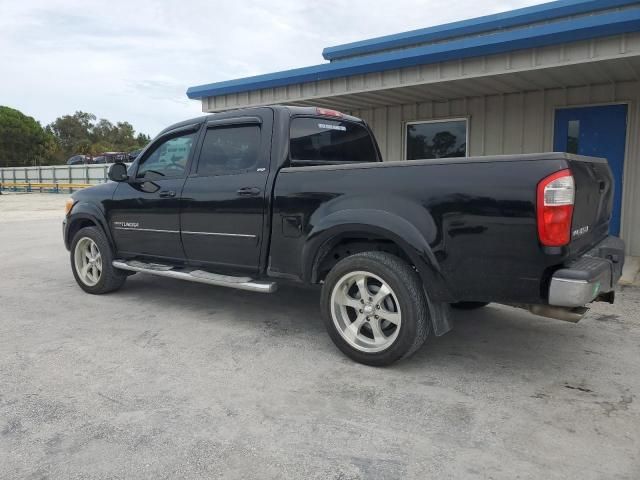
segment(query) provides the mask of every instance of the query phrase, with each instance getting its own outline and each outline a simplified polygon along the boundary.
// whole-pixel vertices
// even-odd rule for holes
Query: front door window
[[[176,136],[164,141],[158,145],[148,154],[142,160],[137,171],[136,178],[141,179],[147,179],[178,178],[184,176],[189,155],[196,135],[196,133],[190,133],[185,135]]]

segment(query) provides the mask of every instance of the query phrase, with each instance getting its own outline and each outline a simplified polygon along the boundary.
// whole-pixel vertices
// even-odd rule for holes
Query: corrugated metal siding
[[[628,143],[625,170],[622,222],[622,235],[631,254],[640,256],[640,207],[640,171],[640,32],[546,47],[374,73],[201,99],[203,111],[210,112],[275,103],[301,105],[315,105],[338,109],[362,117],[370,123],[379,142],[382,153],[387,160],[403,158],[404,142],[403,129],[407,121],[460,117],[469,117],[469,151],[471,155],[530,153],[552,150],[554,109],[558,107],[629,101]]]
[[[213,112],[245,107],[279,103],[284,104],[320,104],[332,108],[339,104],[347,108],[359,108],[371,105],[401,104],[419,96],[426,98],[454,98],[464,95],[480,95],[498,91],[516,91],[604,82],[637,79],[640,74],[640,32],[541,48],[525,49],[508,53],[443,62],[439,63],[333,79],[212,97],[202,98],[202,108],[204,112]],[[592,68],[596,62],[613,62],[599,68]]]
[[[632,255],[640,255],[640,208],[633,207],[640,204],[640,124],[640,82],[623,82],[601,85],[541,90],[517,93],[490,95],[440,101],[419,102],[368,109],[350,111],[354,115],[363,118],[370,124],[377,138],[385,160],[399,160],[404,158],[404,130],[406,122],[461,117],[469,117],[469,154],[474,156],[502,154],[532,153],[553,150],[553,134],[554,112],[557,107],[629,102],[627,149],[625,164],[622,234]]]

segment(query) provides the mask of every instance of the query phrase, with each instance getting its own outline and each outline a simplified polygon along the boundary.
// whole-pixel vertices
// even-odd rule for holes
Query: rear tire
[[[452,307],[459,310],[473,310],[481,308],[486,306],[490,303],[488,302],[478,302],[469,301],[465,302],[459,302],[451,304],[451,308]]]
[[[108,240],[102,230],[96,227],[86,227],[79,230],[75,235],[72,241],[70,252],[71,265],[74,277],[79,286],[86,292],[92,294],[102,294],[118,290],[125,282],[128,275],[112,266],[113,256]]]
[[[321,296],[322,317],[330,337],[339,349],[346,355],[357,362],[373,366],[384,366],[411,355],[421,347],[427,338],[430,328],[427,303],[420,278],[412,267],[398,257],[382,252],[364,252],[347,257],[336,264],[325,279]]]

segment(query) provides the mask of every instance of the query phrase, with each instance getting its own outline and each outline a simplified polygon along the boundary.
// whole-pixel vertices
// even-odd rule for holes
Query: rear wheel
[[[128,276],[112,266],[113,256],[110,246],[103,232],[96,227],[86,227],[79,230],[73,238],[71,246],[71,266],[76,282],[85,292],[93,294],[102,294],[120,289]]]
[[[355,361],[374,366],[384,366],[411,355],[423,344],[427,337],[430,325],[426,300],[418,275],[408,264],[397,257],[383,252],[364,252],[347,257],[334,266],[325,279],[321,297],[321,306],[324,322],[330,336],[340,350]]]

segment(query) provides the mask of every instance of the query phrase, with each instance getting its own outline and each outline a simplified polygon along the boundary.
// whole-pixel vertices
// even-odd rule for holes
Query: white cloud
[[[46,124],[61,115],[82,109],[113,121],[128,120],[137,130],[154,135],[168,124],[200,114],[200,103],[186,99],[185,90],[190,86],[321,63],[321,52],[324,47],[512,9],[537,3],[529,0],[511,0],[479,2],[471,0],[424,1],[416,0],[371,1],[355,0],[348,2],[333,0],[314,1],[288,0],[207,1],[143,0],[133,1],[26,0],[19,2],[0,0],[0,104],[19,109]]]

